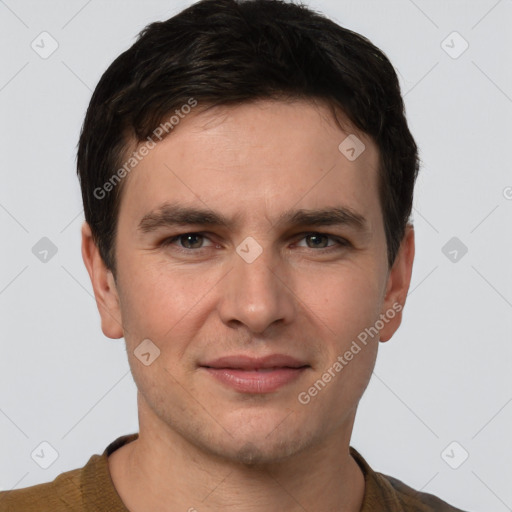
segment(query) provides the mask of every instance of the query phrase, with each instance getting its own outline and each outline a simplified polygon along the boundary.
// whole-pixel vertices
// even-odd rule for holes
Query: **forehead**
[[[313,209],[342,206],[366,217],[373,224],[378,220],[379,208],[377,180],[378,164],[378,150],[370,138],[349,128],[340,129],[329,108],[317,103],[303,101],[287,102],[266,100],[235,106],[220,106],[184,116],[170,134],[146,154],[125,180],[119,218],[135,223],[160,205],[171,202],[178,202],[222,212],[226,217],[236,217],[242,222],[265,218],[271,221],[294,209]],[[351,126],[342,118],[343,126]]]

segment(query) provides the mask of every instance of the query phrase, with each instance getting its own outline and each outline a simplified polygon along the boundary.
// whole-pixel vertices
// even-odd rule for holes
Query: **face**
[[[349,439],[356,408],[373,370],[379,340],[389,339],[400,323],[400,313],[409,283],[413,252],[410,231],[392,270],[388,268],[384,229],[377,188],[377,150],[373,141],[358,132],[344,132],[335,123],[326,107],[308,102],[262,101],[235,107],[220,107],[188,116],[167,138],[157,144],[125,180],[116,241],[117,274],[115,283],[93,248],[83,250],[100,308],[103,332],[111,338],[125,337],[130,366],[139,391],[139,425],[171,431],[206,452],[242,462],[273,462],[313,448],[333,437]],[[338,148],[350,133],[355,133],[366,149],[354,160]]]

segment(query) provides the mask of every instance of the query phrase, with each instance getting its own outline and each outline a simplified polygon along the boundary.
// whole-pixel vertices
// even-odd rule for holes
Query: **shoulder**
[[[360,453],[351,446],[349,451],[360,467],[365,477],[365,492],[363,502],[362,512],[369,512],[375,510],[382,510],[388,512],[465,512],[460,509],[454,507],[434,495],[416,490],[396,478],[374,471]]]
[[[434,495],[416,490],[396,478],[380,473],[376,473],[377,477],[381,482],[382,485],[387,485],[392,488],[401,507],[404,511],[425,512],[465,512],[460,509],[456,508]]]
[[[82,478],[85,468],[95,464],[102,457],[93,454],[86,466],[65,472],[57,476],[53,481],[24,488],[0,492],[0,512],[78,512],[84,510],[82,501]]]

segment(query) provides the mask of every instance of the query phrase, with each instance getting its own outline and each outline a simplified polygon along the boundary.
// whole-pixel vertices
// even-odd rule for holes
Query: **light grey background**
[[[485,512],[512,510],[512,343],[512,242],[512,175],[510,162],[512,98],[512,1],[315,0],[306,3],[370,39],[388,55],[399,73],[410,125],[421,151],[422,169],[417,184],[414,213],[417,253],[404,322],[396,335],[381,347],[374,375],[359,408],[352,443],[376,470],[395,476],[411,486],[439,496],[462,509]],[[166,19],[192,2],[76,0],[46,1],[0,0],[1,67],[0,72],[0,224],[2,235],[0,275],[1,352],[0,363],[0,488],[19,488],[53,480],[58,474],[84,465],[93,453],[99,453],[118,436],[137,431],[136,389],[129,371],[123,340],[112,341],[102,334],[92,290],[80,253],[80,228],[83,217],[79,187],[75,172],[75,152],[79,131],[92,90],[111,61],[134,42],[136,34],[149,22]],[[44,264],[31,249],[43,237],[48,237],[59,251]],[[42,469],[31,456],[34,450],[52,455],[44,440],[60,454],[48,469]],[[31,42],[48,52],[52,44],[45,31],[58,43],[57,51],[44,60],[31,47]],[[469,249],[464,257],[458,248],[441,249],[455,236]],[[451,468],[463,460],[464,450],[470,455],[456,470]],[[470,46],[456,58],[466,43]]]

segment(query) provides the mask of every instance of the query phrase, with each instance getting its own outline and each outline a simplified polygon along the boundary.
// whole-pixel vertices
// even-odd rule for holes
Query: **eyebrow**
[[[138,232],[149,233],[164,227],[184,226],[189,225],[218,227],[222,226],[233,229],[237,223],[220,213],[205,209],[178,204],[173,204],[166,202],[159,207],[143,216],[138,225]],[[341,225],[350,227],[363,232],[369,231],[368,222],[364,216],[345,206],[307,210],[301,209],[284,212],[274,225],[297,226],[301,225],[310,226],[328,226]]]

